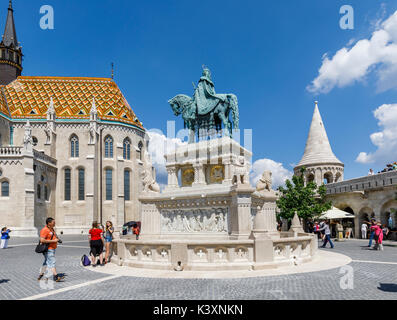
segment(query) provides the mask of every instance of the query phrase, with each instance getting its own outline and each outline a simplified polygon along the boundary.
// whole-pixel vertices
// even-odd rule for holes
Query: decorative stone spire
[[[90,137],[89,144],[95,144],[97,140],[98,128],[98,124],[97,122],[98,118],[97,109],[95,101],[95,98],[93,98],[92,105],[90,112],[90,125],[89,129]]]
[[[343,164],[340,160],[336,158],[331,148],[324,125],[318,108],[318,103],[319,102],[315,101],[315,107],[313,115],[309,133],[303,157],[302,158],[298,165],[298,167],[306,165],[323,163],[332,164]]]
[[[304,231],[303,229],[299,218],[297,213],[296,211],[292,220],[291,226],[289,231],[299,233],[304,233]]]
[[[24,152],[27,153],[31,153],[33,152],[32,148],[33,144],[32,134],[32,130],[29,119],[27,122],[25,126],[24,141],[23,139],[24,147]]]
[[[95,98],[93,98],[91,110],[90,109],[90,114],[94,116],[94,115],[97,116],[97,109],[95,101]]]
[[[50,104],[47,111],[47,120],[51,120],[51,121],[55,120],[55,111],[53,99],[51,96],[50,100]]]

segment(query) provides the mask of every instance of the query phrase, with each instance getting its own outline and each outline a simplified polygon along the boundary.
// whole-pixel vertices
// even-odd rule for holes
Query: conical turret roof
[[[318,108],[318,102],[316,101],[313,115],[309,133],[303,157],[302,158],[298,165],[298,167],[306,165],[327,163],[332,164],[337,164],[344,165],[334,154],[331,148],[324,125]]]
[[[16,32],[14,20],[12,4],[11,0],[9,2],[9,4],[8,13],[4,32],[2,40],[3,44],[8,47],[12,45],[16,48],[19,48]]]

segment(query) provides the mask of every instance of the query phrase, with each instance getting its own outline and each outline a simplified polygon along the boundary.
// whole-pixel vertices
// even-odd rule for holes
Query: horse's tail
[[[238,101],[237,96],[236,96],[233,94],[232,93],[229,97],[230,101],[230,105],[232,110],[232,114],[234,130],[239,128],[239,118]]]

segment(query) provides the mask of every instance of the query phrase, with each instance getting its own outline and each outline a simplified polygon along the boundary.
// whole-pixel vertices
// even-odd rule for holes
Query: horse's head
[[[168,101],[175,115],[178,116],[181,114],[182,110],[182,109],[179,103],[178,96],[176,96]]]
[[[168,101],[173,111],[176,116],[180,115],[183,111],[191,102],[191,98],[185,95],[179,94],[181,95],[178,95]]]

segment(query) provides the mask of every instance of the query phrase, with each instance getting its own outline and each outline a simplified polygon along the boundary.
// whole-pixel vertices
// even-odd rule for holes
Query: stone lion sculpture
[[[272,172],[270,171],[264,171],[261,178],[259,180],[256,185],[256,191],[261,192],[266,192],[266,191],[270,192],[272,189]]]
[[[245,159],[243,156],[239,156],[237,161],[235,161],[233,167],[233,171],[232,169],[233,174],[232,178],[233,184],[248,184],[249,182],[247,166],[246,167]]]

